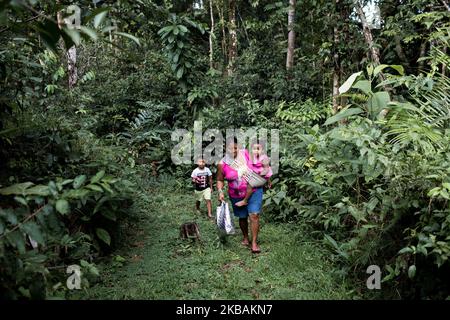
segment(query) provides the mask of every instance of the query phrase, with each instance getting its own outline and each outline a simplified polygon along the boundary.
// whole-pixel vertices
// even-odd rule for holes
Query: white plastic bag
[[[216,220],[219,230],[228,235],[233,234],[235,234],[235,230],[233,220],[230,212],[229,207],[227,202],[223,201],[221,205],[217,207],[216,214]]]

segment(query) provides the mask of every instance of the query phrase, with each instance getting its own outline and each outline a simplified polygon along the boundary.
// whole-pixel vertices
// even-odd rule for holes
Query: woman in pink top
[[[270,165],[270,160],[265,151],[265,141],[261,141],[252,144],[251,147],[250,161],[251,165],[249,168],[252,171],[268,182],[268,187],[271,188],[270,178],[273,174]],[[246,206],[250,197],[253,192],[254,188],[248,183],[245,197],[243,200],[236,203],[236,206]]]
[[[241,155],[244,159],[250,169],[252,165],[247,149],[238,150],[237,138],[227,139],[226,148],[227,155],[219,162],[217,170],[217,187],[219,194],[219,201],[224,201],[224,196],[223,189],[225,179],[228,183],[228,192],[230,200],[232,204],[234,215],[239,218],[239,224],[243,234],[243,239],[242,244],[247,246],[251,243],[249,242],[248,221],[250,216],[252,237],[251,247],[252,253],[259,253],[260,249],[257,243],[257,239],[259,230],[259,215],[261,211],[263,198],[263,188],[254,188],[246,206],[236,206],[236,203],[241,201],[245,198],[247,190],[247,183],[245,179],[240,178],[238,172],[230,166],[234,159]]]

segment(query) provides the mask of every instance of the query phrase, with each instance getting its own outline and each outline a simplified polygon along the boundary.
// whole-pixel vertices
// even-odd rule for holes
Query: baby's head
[[[206,161],[202,158],[200,158],[197,160],[197,164],[200,169],[204,169],[206,165]]]
[[[265,142],[264,140],[260,140],[255,143],[252,143],[251,146],[252,154],[256,156],[260,156],[265,154]]]

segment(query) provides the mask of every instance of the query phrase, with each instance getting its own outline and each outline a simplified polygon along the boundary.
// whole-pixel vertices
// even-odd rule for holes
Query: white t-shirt
[[[208,177],[213,175],[212,174],[209,168],[205,167],[206,168],[201,169],[197,167],[197,168],[192,171],[191,177],[195,179],[195,189],[198,190],[204,190],[210,187]]]

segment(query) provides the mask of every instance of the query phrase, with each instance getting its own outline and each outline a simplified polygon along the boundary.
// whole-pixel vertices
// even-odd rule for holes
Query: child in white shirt
[[[197,163],[198,167],[192,172],[191,177],[195,188],[196,202],[196,210],[200,213],[200,203],[203,198],[206,202],[208,211],[208,218],[212,218],[212,206],[211,202],[212,186],[213,186],[212,179],[212,174],[209,168],[206,167],[206,163],[204,159],[198,159]]]

